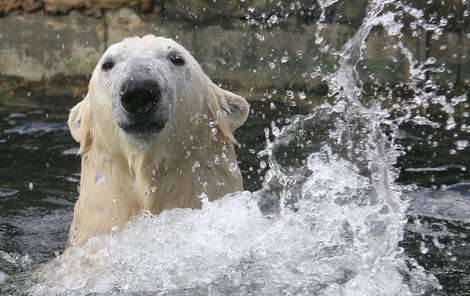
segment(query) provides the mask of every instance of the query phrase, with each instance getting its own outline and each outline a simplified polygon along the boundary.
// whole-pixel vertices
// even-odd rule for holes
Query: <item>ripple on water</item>
[[[0,198],[9,197],[17,195],[19,192],[20,191],[12,189],[4,188],[0,188]]]
[[[36,122],[32,122],[34,123],[29,123],[4,130],[4,133],[9,134],[41,134],[59,131],[68,131],[68,126],[64,123],[56,123]]]

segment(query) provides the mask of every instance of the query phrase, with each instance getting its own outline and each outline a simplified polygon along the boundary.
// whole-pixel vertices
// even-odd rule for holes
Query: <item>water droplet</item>
[[[425,61],[425,65],[429,65],[437,63],[436,62],[436,58],[434,57],[430,57]]]
[[[320,74],[319,72],[311,72],[310,75],[311,78],[315,78],[321,75]]]
[[[112,200],[114,203],[117,202],[118,198],[116,195],[113,195],[112,198]]]
[[[434,245],[435,246],[440,249],[444,249],[446,246],[446,245],[438,241],[440,240],[436,237],[433,237],[432,241]]]
[[[216,136],[218,132],[216,128],[212,128],[211,131],[212,136]]]
[[[195,161],[192,168],[192,172],[195,172],[196,169],[200,167],[200,162],[199,161]]]
[[[268,24],[269,24],[273,25],[278,23],[279,21],[278,17],[276,15],[272,15],[268,20]]]
[[[198,196],[201,201],[203,205],[208,205],[210,202],[208,196],[204,193],[202,193]]]
[[[209,121],[209,125],[211,128],[216,126],[218,123],[218,121]]]
[[[467,140],[459,140],[455,142],[456,148],[458,150],[464,150],[467,146],[468,148],[469,142],[468,140]]]
[[[229,166],[229,171],[233,173],[237,171],[238,169],[238,167],[236,163],[230,163]]]
[[[95,181],[98,186],[100,186],[104,184],[106,180],[106,179],[104,175],[96,175],[95,177]]]
[[[287,56],[283,56],[281,59],[281,63],[287,63],[285,62],[289,61],[289,57]]]
[[[218,111],[216,112],[216,116],[220,117],[221,116],[226,117],[227,116],[227,112],[224,110],[222,111]]]
[[[265,40],[265,37],[262,35],[258,33],[255,33],[255,36],[258,40],[263,41]]]
[[[114,216],[112,219],[112,223],[111,232],[114,233],[119,231],[119,227],[117,225]]]
[[[259,165],[261,169],[266,169],[267,165],[266,161],[262,160],[260,161],[260,165]]]
[[[34,187],[32,182],[29,182],[29,190],[33,190],[33,186]]]
[[[268,64],[271,69],[274,69],[276,67],[276,63],[272,62],[269,62]]]
[[[429,250],[429,249],[424,242],[421,241],[420,244],[420,252],[423,254],[427,254]]]

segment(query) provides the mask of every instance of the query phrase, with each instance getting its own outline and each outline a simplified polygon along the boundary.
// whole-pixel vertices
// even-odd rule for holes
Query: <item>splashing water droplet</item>
[[[261,160],[259,164],[259,167],[262,169],[266,169],[267,165],[266,161],[262,160]]]
[[[458,150],[463,150],[468,147],[469,143],[469,141],[467,140],[459,140],[455,142],[456,148]]]
[[[430,249],[426,246],[425,242],[421,241],[420,244],[420,248],[419,248],[421,253],[423,254],[427,254],[429,250]]]
[[[193,174],[196,170],[198,168],[201,166],[199,161],[195,161],[192,168],[192,170]]]
[[[95,176],[95,181],[98,186],[100,186],[104,184],[106,180],[106,177],[103,175],[99,174]]]
[[[218,121],[209,121],[209,127],[211,127],[211,128],[216,126],[218,123]]]
[[[263,41],[265,40],[265,37],[262,35],[258,33],[255,33],[255,36],[258,40]]]
[[[116,225],[116,220],[114,216],[112,219],[112,223],[111,232],[114,233],[118,232],[119,230],[119,228],[117,224]]]
[[[278,17],[276,16],[278,15],[272,15],[268,20],[268,24],[269,24],[273,25],[278,23],[279,21]]]
[[[238,165],[235,163],[230,163],[228,169],[229,167],[229,171],[233,173],[237,171],[238,171]]]
[[[198,196],[201,201],[204,207],[205,206],[206,206],[210,204],[209,198],[208,198],[207,194],[203,193],[202,193]]]

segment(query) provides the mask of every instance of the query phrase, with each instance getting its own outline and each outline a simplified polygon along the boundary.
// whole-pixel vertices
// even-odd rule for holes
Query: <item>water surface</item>
[[[404,41],[405,15],[415,21],[417,36],[424,30],[438,34],[440,26],[429,26],[421,13],[407,4],[391,1],[371,1],[361,25],[339,50],[330,46],[322,36],[325,18],[323,14],[315,25],[318,31],[316,42],[323,47],[323,54],[336,62],[334,69],[321,63],[312,73],[327,81],[328,93],[320,99],[303,90],[279,89],[276,102],[268,92],[258,98],[247,122],[235,135],[241,144],[237,152],[247,191],[231,194],[212,203],[205,201],[202,210],[177,209],[155,216],[144,212],[120,232],[90,240],[83,246],[63,251],[79,182],[79,159],[76,145],[69,134],[66,124],[68,111],[76,102],[74,98],[1,94],[0,99],[0,216],[0,278],[2,293],[61,294],[105,294],[126,295],[134,293],[172,295],[278,294],[323,295],[469,295],[470,237],[469,110],[465,88],[447,88],[430,79],[440,68],[426,67],[432,60],[421,61],[409,51]],[[377,88],[365,86],[367,72],[360,71],[367,51],[366,41],[372,31],[380,27],[389,35],[410,67],[409,76],[399,85],[382,84],[381,78],[373,75]],[[337,1],[320,1],[322,9]],[[308,100],[316,104],[301,108]]]

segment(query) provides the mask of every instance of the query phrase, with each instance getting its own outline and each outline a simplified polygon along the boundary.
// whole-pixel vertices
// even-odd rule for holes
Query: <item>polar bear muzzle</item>
[[[148,142],[154,138],[165,126],[169,118],[169,104],[162,97],[162,89],[158,81],[144,77],[130,77],[122,82],[120,89],[119,96],[115,99],[118,101],[117,108],[121,109],[119,118],[117,118],[117,124],[130,138],[138,142]]]
[[[160,89],[156,81],[151,80],[147,79],[128,79],[123,83],[120,94],[120,99],[122,107],[130,114],[137,116],[145,116],[152,112],[156,107],[158,102],[161,98],[161,94]]]
[[[113,110],[117,126],[132,140],[140,144],[144,144],[152,142],[165,127],[170,118],[173,109],[174,101],[174,85],[163,70],[163,65],[160,61],[156,60],[140,58],[141,59],[128,59],[126,70],[122,74],[122,78],[115,84],[115,88],[113,94]],[[145,64],[150,62],[162,66],[153,68]]]

